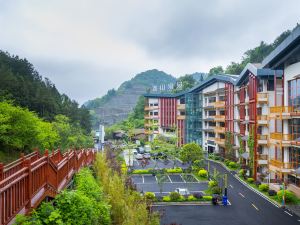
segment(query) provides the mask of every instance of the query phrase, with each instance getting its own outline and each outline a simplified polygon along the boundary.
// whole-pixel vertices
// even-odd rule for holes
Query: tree
[[[233,147],[233,134],[230,132],[225,132],[225,158],[231,159],[231,160],[235,159],[235,157]]]
[[[209,74],[208,75],[210,76],[215,75],[224,74],[224,71],[222,66],[218,66],[214,67],[209,70]]]
[[[180,152],[180,157],[183,162],[194,162],[194,161],[203,159],[203,153],[202,149],[198,144],[194,143],[188,143],[183,146]]]
[[[185,75],[180,77],[179,77],[177,81],[177,82],[181,82],[182,86],[179,88],[176,83],[174,89],[175,94],[177,92],[178,92],[186,90],[191,88],[195,86],[196,82],[196,81],[193,77],[192,75]]]
[[[255,145],[254,136],[254,126],[251,126],[249,132],[249,137],[247,141],[248,146],[249,150],[249,161],[250,173],[253,177],[254,173],[254,170],[256,170],[254,160],[255,160],[254,157],[254,149]],[[256,179],[256,177],[253,178]]]

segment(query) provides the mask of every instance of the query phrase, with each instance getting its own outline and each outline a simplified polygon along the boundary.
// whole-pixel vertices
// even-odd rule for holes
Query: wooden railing
[[[281,141],[291,141],[292,139],[292,134],[288,134],[276,133],[271,133],[270,136],[271,139],[273,139]]]
[[[268,140],[268,135],[263,135],[257,134],[257,139],[260,140]]]
[[[177,104],[177,110],[185,110],[185,104]]]
[[[293,164],[291,163],[286,163],[278,160],[272,159],[269,161],[270,165],[271,165],[278,168],[283,169],[293,169]]]
[[[219,138],[214,138],[215,143],[216,143],[220,145],[225,145],[225,139]]]
[[[268,99],[268,93],[257,93],[257,101],[260,102],[265,102],[266,101],[267,103]]]
[[[292,112],[292,107],[288,106],[273,106],[275,107],[270,107],[270,113],[287,113]]]
[[[47,149],[44,155],[39,154],[37,151],[25,156],[21,154],[21,158],[5,166],[0,162],[0,225],[5,225],[11,222],[18,213],[29,213],[32,209],[37,207],[46,197],[55,197],[56,194],[67,186],[75,173],[82,167],[90,164],[94,161],[96,154],[95,150],[90,149],[77,151],[71,150],[63,154],[58,150],[49,154]]]
[[[224,108],[225,106],[225,101],[218,101],[214,103],[214,107],[217,108]]]
[[[258,115],[257,118],[257,120],[268,120],[268,116],[266,115]]]
[[[159,109],[159,107],[157,106],[147,106],[147,104],[144,108],[145,111],[154,110]]]
[[[225,127],[214,127],[214,132],[217,133],[225,133]]]

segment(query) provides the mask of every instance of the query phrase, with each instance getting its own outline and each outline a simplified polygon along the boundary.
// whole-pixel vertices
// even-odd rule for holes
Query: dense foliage
[[[189,143],[184,145],[183,144],[182,150],[180,152],[180,157],[183,162],[194,162],[194,161],[203,159],[203,153],[202,149],[198,144],[194,143]]]
[[[77,101],[71,100],[66,94],[60,94],[53,83],[47,78],[43,79],[35,69],[34,66],[25,59],[22,59],[17,56],[12,56],[7,53],[0,51],[0,100],[6,99],[7,100],[11,100],[16,104],[27,108],[32,111],[34,111],[42,118],[48,121],[53,121],[56,115],[61,114],[67,116],[72,124],[78,124],[83,128],[86,133],[89,133],[91,129],[89,112],[83,107],[79,109]]]
[[[5,101],[0,103],[0,150],[8,152],[14,150],[29,152],[34,148],[47,149],[60,148],[65,149],[71,146],[78,147],[93,147],[93,138],[85,134],[85,133],[78,125],[70,123],[69,118],[63,115],[56,115],[52,123],[41,119],[37,115],[37,114],[19,106],[16,106],[11,103]],[[2,162],[6,160],[0,159]]]
[[[97,176],[103,187],[103,192],[107,197],[111,206],[112,223],[118,225],[116,224],[130,225],[134,224],[145,225],[159,224],[159,218],[155,216],[148,211],[147,199],[141,196],[140,193],[135,191],[131,185],[126,174],[122,174],[118,160],[117,161],[117,156],[108,150],[106,155],[98,154],[96,162],[96,172]]]
[[[53,202],[45,202],[35,211],[34,211],[30,217],[21,216],[17,216],[15,225],[33,225],[56,224],[61,225],[65,224],[76,225],[107,225],[111,224],[110,211],[110,207],[104,198],[102,189],[96,181],[89,169],[83,169],[76,175],[75,182],[76,187],[75,190],[67,190],[57,195]]]

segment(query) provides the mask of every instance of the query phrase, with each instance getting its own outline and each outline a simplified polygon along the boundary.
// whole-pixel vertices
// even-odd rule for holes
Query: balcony
[[[268,125],[268,116],[266,115],[258,115],[257,117],[257,121],[258,125],[266,125],[264,126]]]
[[[270,136],[270,142],[273,144],[280,144],[282,146],[290,146],[292,138],[292,135],[290,134],[275,133],[271,133]]]
[[[291,171],[295,168],[293,168],[293,164],[288,162],[287,164],[287,162],[283,162],[280,160],[271,159],[270,161],[269,159],[269,169],[273,171],[284,173],[286,173],[293,172]]]
[[[267,165],[268,163],[268,155],[260,154],[259,153],[257,160],[258,164],[261,165]]]
[[[267,145],[268,143],[268,135],[264,135],[258,134],[257,137],[257,143],[260,145]]]
[[[275,107],[270,107],[270,118],[278,119],[282,120],[283,119],[289,119],[291,118],[291,114],[293,110],[293,108],[289,106],[273,106]]]
[[[224,108],[225,106],[225,101],[218,101],[214,103],[214,107],[217,108]]]
[[[225,115],[215,115],[214,118],[215,121],[218,121],[225,122]]]
[[[214,130],[215,133],[225,133],[225,127],[215,127]]]
[[[159,124],[157,123],[145,123],[144,126],[147,127],[158,127]]]
[[[144,118],[145,120],[154,119],[158,119],[158,115],[145,115]]]
[[[268,93],[257,93],[257,102],[260,103],[266,103],[267,105],[268,101]]]
[[[186,110],[185,109],[185,104],[178,104],[177,106],[177,110],[182,111]]]
[[[218,138],[214,138],[215,143],[222,146],[225,146],[225,139]]]
[[[185,120],[185,115],[177,115],[177,120]]]
[[[160,108],[157,106],[152,106],[146,105],[144,108],[145,112],[146,111],[156,110]]]

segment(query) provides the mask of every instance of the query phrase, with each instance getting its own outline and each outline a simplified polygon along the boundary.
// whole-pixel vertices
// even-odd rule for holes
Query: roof
[[[263,60],[262,65],[263,68],[282,68],[282,66],[286,59],[292,54],[300,49],[300,26],[297,26],[285,40],[278,46]]]
[[[181,96],[183,96],[188,93],[191,93],[196,91],[200,91],[212,84],[219,81],[228,82],[234,84],[236,80],[238,77],[238,75],[220,74],[219,75],[215,75],[211,76],[207,79],[203,81],[199,84],[192,88],[178,93],[150,93],[144,94],[144,97],[152,98],[150,97],[157,98],[177,98]]]
[[[283,75],[283,71],[281,70],[274,70],[267,68],[261,68],[261,64],[258,64],[248,63],[240,74],[238,79],[236,81],[235,85],[240,86],[243,82],[248,81],[249,76],[249,72],[256,76],[262,77],[265,76],[273,76],[275,73],[277,77],[281,77]]]

